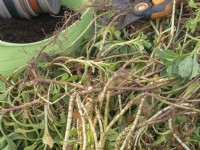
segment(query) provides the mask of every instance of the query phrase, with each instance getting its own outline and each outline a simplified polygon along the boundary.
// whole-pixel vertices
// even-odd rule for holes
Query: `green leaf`
[[[113,71],[117,68],[118,64],[116,63],[110,63],[108,67],[109,67],[109,69]]]
[[[107,142],[106,147],[107,150],[111,150],[115,149],[115,142]]]
[[[107,137],[108,141],[112,142],[110,141],[116,141],[116,140],[118,136],[118,134],[115,130],[111,129],[110,129],[107,134]]]
[[[5,101],[8,100],[9,95],[10,91],[8,90],[5,91],[1,93],[3,94],[0,94],[0,99],[1,101]],[[0,83],[0,88],[1,86],[1,81]],[[1,87],[0,90],[2,90]]]
[[[82,75],[81,80],[81,84],[85,84],[86,82],[86,76],[87,78],[86,73],[87,75],[86,70]]]
[[[78,140],[74,138],[69,140],[68,141],[69,146],[70,145],[74,145],[77,141]]]
[[[179,55],[173,51],[171,50],[164,50],[158,49],[156,52],[156,54],[159,58],[164,59],[170,61],[174,61],[177,57],[178,59]]]
[[[37,142],[35,143],[30,146],[24,148],[24,150],[35,150],[35,149],[37,146]]]
[[[3,149],[6,145],[6,139],[3,137],[1,137],[0,140],[0,149]]]
[[[54,95],[58,95],[56,94],[60,93],[60,87],[55,85],[56,86],[52,87],[52,91],[50,92]]]
[[[169,66],[168,66],[166,70],[169,76],[178,75],[177,72],[178,74],[178,69],[179,63],[178,62],[174,62],[174,63]]]
[[[78,79],[78,75],[74,75],[65,80],[68,82],[73,81],[77,81]]]
[[[169,76],[171,76],[175,73],[173,71],[174,65],[173,63],[172,65],[168,66],[166,70]]]
[[[152,146],[157,146],[166,141],[166,139],[164,135],[161,135],[160,138],[159,138],[155,141],[153,142]]]
[[[186,117],[184,116],[177,116],[174,121],[175,124],[180,125],[182,123],[186,122]]]
[[[60,115],[60,122],[61,124],[65,124],[67,121],[65,112],[61,112]]]
[[[117,39],[121,39],[120,36],[121,36],[121,32],[118,30],[114,32],[114,34]]]
[[[52,93],[54,94],[52,98],[52,101],[54,101],[58,99],[60,95],[60,92],[56,92],[58,93]]]
[[[190,76],[190,75],[192,72],[193,64],[193,60],[191,56],[186,57],[183,61],[180,62],[178,68],[179,74],[182,78],[186,78],[186,77]]]
[[[168,135],[172,133],[174,131],[170,130],[168,130],[159,134],[164,135]]]
[[[197,59],[198,58],[194,57],[193,62],[192,72],[190,78],[191,79],[195,77],[200,74],[200,66],[197,61]]]
[[[89,129],[87,132],[87,138],[88,136],[87,141],[87,143],[90,145],[94,144],[94,139],[92,130]]]
[[[120,43],[121,42],[117,40],[113,41],[114,40],[110,41],[106,41],[104,42],[104,46],[102,50],[104,51],[105,50],[114,44]],[[100,49],[100,48],[103,43],[103,41],[99,41],[101,42],[97,42],[94,46],[99,49]]]
[[[188,3],[191,8],[198,8],[196,4],[193,0],[190,0],[189,3]]]
[[[78,134],[78,133],[77,129],[74,128],[70,130],[69,137],[72,137]]]
[[[107,139],[106,148],[109,149],[114,149],[115,147],[115,142],[118,136],[118,134],[114,129],[110,129],[107,134]]]
[[[17,146],[11,139],[7,138],[6,137],[7,142],[7,146],[3,149],[1,150],[17,150]]]
[[[194,33],[197,27],[199,22],[200,22],[200,10],[195,13],[196,17],[192,19],[189,20],[186,25],[186,28],[191,30],[192,33]]]
[[[196,128],[192,135],[193,139],[198,140],[196,141],[200,141],[200,133],[199,135],[200,131],[200,128]]]
[[[69,76],[69,74],[68,73],[64,73],[62,76],[60,81],[64,82],[65,80],[66,82]]]

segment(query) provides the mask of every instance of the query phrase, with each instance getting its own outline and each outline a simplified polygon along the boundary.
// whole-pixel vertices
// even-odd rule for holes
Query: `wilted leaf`
[[[200,87],[200,81],[196,81],[198,82],[195,82],[188,87],[185,92],[183,96],[181,97],[185,98],[189,95],[193,93],[195,90],[196,89]]]
[[[54,141],[49,133],[48,129],[45,129],[44,134],[42,139],[43,143],[50,146],[50,148],[52,148],[54,144]]]

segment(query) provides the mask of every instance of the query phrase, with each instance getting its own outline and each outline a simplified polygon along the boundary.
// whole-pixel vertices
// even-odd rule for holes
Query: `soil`
[[[61,8],[61,10],[59,14],[55,16],[47,14],[44,14],[34,18],[32,18],[29,20],[22,20],[13,18],[9,19],[4,19],[0,18],[0,40],[7,42],[16,43],[29,43],[39,41],[49,37],[54,34],[54,32],[58,29],[62,27],[65,22],[66,19],[71,15],[76,14],[73,11],[66,8]],[[79,19],[79,15],[75,15],[68,23],[67,21],[67,26],[71,25],[72,24],[77,20]]]

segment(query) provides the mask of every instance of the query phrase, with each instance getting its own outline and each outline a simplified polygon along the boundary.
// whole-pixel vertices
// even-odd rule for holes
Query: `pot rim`
[[[55,36],[52,36],[46,39],[35,42],[29,43],[15,43],[7,42],[0,40],[0,47],[3,46],[10,46],[14,47],[23,46],[29,46],[41,44],[50,40]],[[82,12],[81,15],[80,19],[76,21],[71,25],[65,29],[61,32],[60,33],[60,34],[67,31],[68,30],[70,30],[70,28],[76,25],[77,23],[78,25],[78,23],[87,13],[90,9],[91,8],[87,8],[84,12],[83,10],[83,14]]]

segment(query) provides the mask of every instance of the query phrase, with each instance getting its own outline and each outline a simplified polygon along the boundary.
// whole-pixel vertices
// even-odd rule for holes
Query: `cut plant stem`
[[[75,99],[77,95],[77,93],[73,93],[70,98],[69,103],[68,113],[67,122],[65,134],[65,137],[64,138],[62,150],[67,150],[68,143],[69,137],[69,133],[71,128],[72,118],[72,114],[73,112]]]
[[[128,134],[127,135],[127,136],[124,141],[120,149],[120,150],[124,150],[124,149],[127,145],[127,144],[129,141],[131,137],[131,133],[132,135],[134,131],[138,122],[140,114],[141,114],[143,105],[145,100],[145,98],[141,98],[141,100],[137,113],[135,117],[135,119],[131,128]]]

